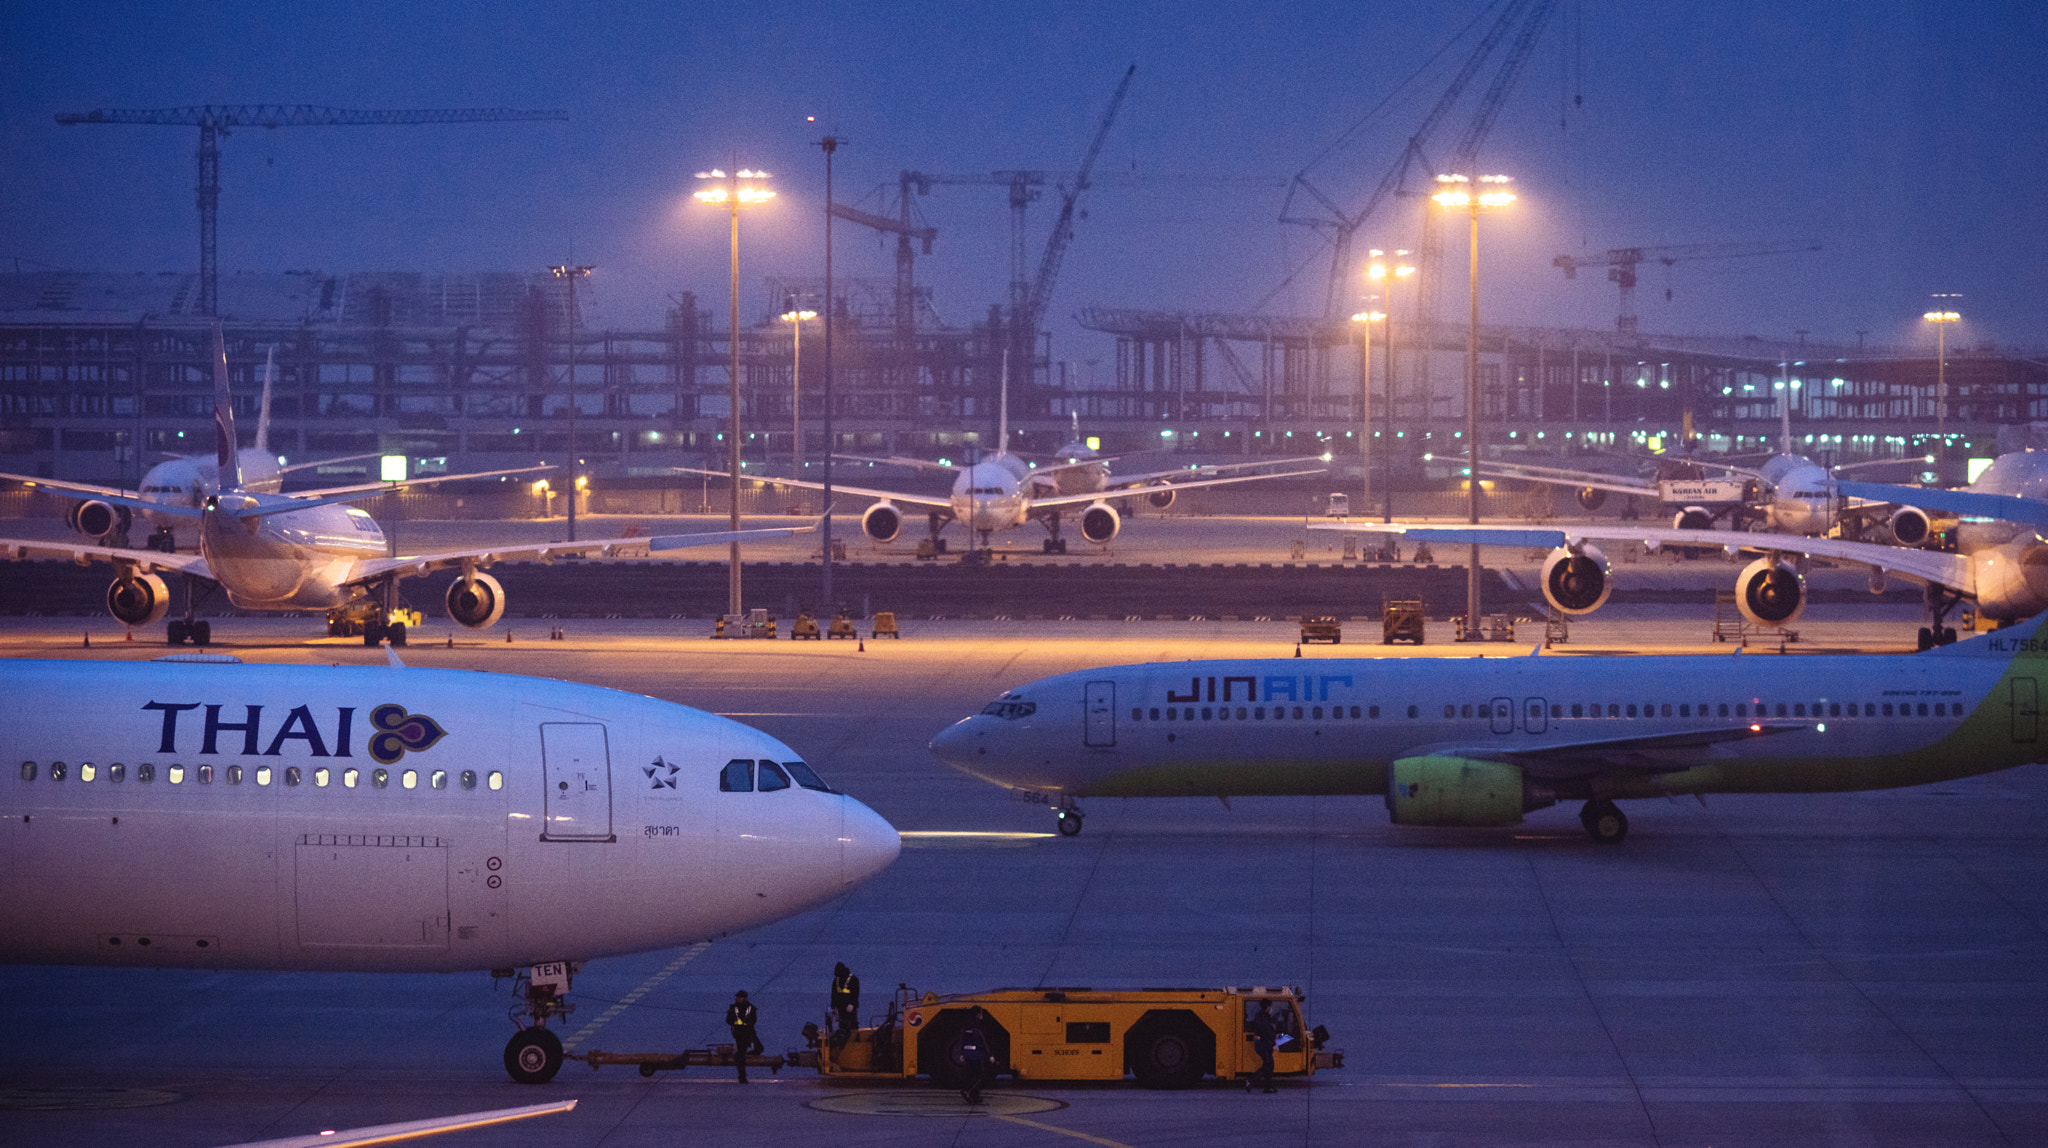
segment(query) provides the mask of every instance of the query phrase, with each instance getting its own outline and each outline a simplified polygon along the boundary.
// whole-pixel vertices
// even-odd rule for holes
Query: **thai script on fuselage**
[[[158,754],[193,752],[200,754],[237,753],[246,756],[281,756],[288,741],[300,744],[310,757],[352,757],[350,742],[356,707],[337,706],[334,719],[324,729],[308,705],[293,706],[272,730],[266,746],[264,738],[263,704],[241,704],[241,721],[229,720],[224,703],[167,703],[153,700],[140,708],[162,713]],[[180,750],[180,739],[197,728],[198,750]],[[198,720],[180,723],[187,711],[204,709]],[[240,748],[235,750],[232,737],[223,740],[223,735],[240,734]]]
[[[1329,701],[1331,686],[1339,685],[1348,690],[1354,687],[1352,675],[1295,675],[1191,676],[1189,690],[1184,696],[1177,691],[1177,683],[1168,685],[1166,701],[1173,704],[1207,702],[1258,702],[1263,688],[1265,701]]]

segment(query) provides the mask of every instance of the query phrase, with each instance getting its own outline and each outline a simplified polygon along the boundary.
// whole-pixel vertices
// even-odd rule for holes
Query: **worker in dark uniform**
[[[725,1020],[733,1038],[738,1083],[747,1083],[747,1056],[763,1052],[763,1046],[758,1037],[756,1008],[750,1003],[744,990],[739,990],[727,1011]]]
[[[991,1059],[989,1046],[984,1027],[988,1015],[978,1005],[971,1012],[958,1037],[963,1076],[961,1092],[963,1099],[970,1105],[981,1104],[981,1091]]]
[[[1261,1064],[1254,1076],[1246,1079],[1245,1088],[1249,1091],[1255,1079],[1259,1082],[1264,1093],[1271,1094],[1276,1092],[1271,1080],[1275,1069],[1274,1053],[1278,1027],[1270,1011],[1270,1001],[1261,998],[1257,1003],[1255,1012],[1248,1025],[1253,1038],[1254,1051],[1260,1056]]]
[[[836,963],[830,995],[830,1007],[834,1032],[833,1044],[835,1049],[842,1047],[858,1027],[860,987],[859,978],[851,973],[844,962]]]

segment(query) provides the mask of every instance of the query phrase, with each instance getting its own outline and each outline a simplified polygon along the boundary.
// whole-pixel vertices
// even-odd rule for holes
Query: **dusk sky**
[[[6,269],[193,270],[198,264],[192,127],[57,126],[55,112],[215,103],[305,103],[364,109],[493,106],[567,109],[569,123],[238,130],[222,145],[221,271],[524,270],[566,260],[598,266],[585,299],[591,321],[616,328],[655,325],[670,295],[687,289],[722,316],[727,288],[724,216],[691,202],[692,172],[737,161],[774,172],[780,198],[743,219],[743,317],[766,313],[766,277],[821,274],[824,131],[845,136],[836,181],[843,200],[879,212],[900,168],[952,173],[1073,168],[1126,65],[1138,71],[1098,167],[1148,181],[1091,190],[1048,317],[1059,359],[1108,359],[1109,342],[1070,319],[1083,306],[1319,313],[1325,276],[1315,233],[1279,222],[1284,182],[1364,122],[1310,172],[1348,210],[1360,206],[1468,49],[1484,0],[1386,4],[889,3],[416,5],[371,1],[328,10],[261,4],[14,4],[0,46],[0,256]],[[1821,252],[1645,267],[1638,299],[1644,331],[1776,336],[1893,345],[1932,340],[1919,317],[1936,291],[1962,294],[1952,343],[2048,346],[2048,77],[2048,7],[2033,3],[1761,0],[1651,5],[1563,0],[1481,155],[1481,168],[1515,176],[1520,202],[1484,223],[1485,320],[1611,327],[1616,293],[1597,269],[1568,284],[1550,259],[1626,245],[1820,243]],[[940,236],[917,270],[947,323],[968,325],[1006,295],[1007,201],[1000,187],[937,187],[917,208]],[[888,276],[891,246],[861,227],[838,225],[841,274]],[[1360,246],[1414,246],[1420,209],[1409,202],[1361,231]],[[1029,257],[1035,263],[1057,202],[1033,205]],[[1441,52],[1442,56],[1378,116],[1366,115]],[[1462,271],[1444,288],[1447,316],[1462,302]]]

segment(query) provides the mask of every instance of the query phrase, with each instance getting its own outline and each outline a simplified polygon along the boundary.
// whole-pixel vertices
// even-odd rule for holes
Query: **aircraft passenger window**
[[[1884,703],[1882,709],[1883,716],[1893,716],[1893,703]]]
[[[1563,706],[1560,704],[1553,704],[1551,707],[1551,716],[1554,718],[1562,718],[1563,714]]]
[[[1875,703],[1866,703],[1864,707],[1864,716],[1877,716],[1878,708]]]
[[[1178,710],[1174,707],[1168,707],[1165,712],[1166,721],[1176,721],[1178,717]]]
[[[753,792],[752,759],[733,759],[721,770],[719,788],[721,792]]]
[[[167,779],[170,784],[174,785],[183,784],[185,770],[182,765],[173,764],[167,767]]]
[[[21,765],[20,776],[23,781],[34,781],[37,776],[37,763],[30,761],[23,761]]]
[[[371,780],[373,787],[380,789],[387,788],[389,781],[389,772],[385,769],[379,768],[372,771]]]
[[[448,771],[436,770],[430,774],[430,786],[436,790],[445,790],[447,787]]]
[[[1806,706],[1803,703],[1794,705],[1794,716],[1806,716]]]
[[[79,764],[79,779],[83,782],[89,782],[94,780],[96,776],[96,768],[93,763],[87,762]],[[1925,708],[1923,704],[1923,713]]]
[[[1236,708],[1235,715],[1236,720],[1242,721],[1247,719],[1247,711],[1246,707],[1241,706]]]
[[[1637,716],[1637,706],[1634,704],[1629,704],[1626,711],[1628,717],[1633,718]]]
[[[1253,718],[1257,720],[1264,720],[1265,716],[1265,707],[1262,706],[1253,708]]]
[[[1690,711],[1691,707],[1687,704],[1681,704],[1679,707],[1679,716],[1683,717],[1687,717],[1691,716]]]
[[[1918,716],[1928,716],[1928,704],[1923,702],[1918,704]]]
[[[62,762],[52,762],[50,768],[49,775],[52,782],[60,782],[64,780],[66,776],[66,765]]]
[[[1461,716],[1465,718],[1471,718],[1473,715],[1473,708],[1470,704],[1466,704],[1461,707]]]
[[[1840,703],[1829,703],[1829,716],[1841,716],[1841,707]]]
[[[1738,703],[1735,707],[1735,716],[1740,717],[1747,716],[1747,708],[1746,704]]]
[[[1455,706],[1448,704],[1444,706],[1444,717],[1447,719],[1455,718],[1456,714]]]
[[[210,763],[197,766],[195,770],[195,780],[200,784],[211,784],[213,780],[214,767]]]
[[[471,770],[463,770],[460,775],[459,783],[464,790],[472,790],[476,787],[477,777],[475,771]]]
[[[108,780],[112,783],[118,783],[124,780],[125,772],[125,766],[121,763],[113,763],[108,766]]]
[[[1380,706],[1374,705],[1367,708],[1367,717],[1371,720],[1378,720],[1380,717]],[[1352,707],[1352,715],[1355,719],[1358,715],[1358,707]]]
[[[225,770],[227,782],[232,785],[240,785],[243,777],[243,768],[238,765],[231,765]]]
[[[271,784],[272,778],[272,768],[266,765],[257,767],[255,771],[255,783],[260,786],[267,786]]]
[[[487,779],[487,788],[493,791],[497,791],[503,789],[503,775],[501,771],[494,770],[489,772]]]
[[[351,788],[357,787],[360,775],[358,770],[352,767],[345,769],[342,773],[342,782],[344,787]]]
[[[1583,703],[1574,703],[1572,706],[1572,717],[1577,718],[1584,716],[1584,707]]]
[[[1718,707],[1718,716],[1722,717],[1726,717],[1730,716],[1730,711],[1729,706],[1725,703],[1721,703]]]
[[[1786,717],[1786,707],[1785,703],[1776,703],[1776,715],[1780,717]]]
[[[303,775],[301,767],[291,766],[285,768],[283,777],[284,783],[287,787],[297,787],[302,783]]]
[[[1661,708],[1661,716],[1668,717],[1672,716],[1672,705],[1668,703],[1664,703]]]
[[[1305,714],[1302,706],[1294,706],[1292,714],[1293,718],[1297,720],[1301,720]]]
[[[1156,707],[1149,710],[1149,720],[1155,721],[1160,720],[1160,712]]]
[[[331,771],[325,767],[319,767],[313,770],[313,776],[316,787],[326,787],[331,783]]]
[[[827,793],[836,792],[806,764],[801,761],[782,762],[783,768],[800,787]]]
[[[1202,720],[1206,721],[1213,720],[1213,707],[1202,707],[1201,712]]]
[[[1321,705],[1313,708],[1311,715],[1311,717],[1317,720],[1321,720],[1323,716],[1323,711]]]
[[[150,763],[143,763],[136,766],[136,779],[138,783],[145,784],[154,781],[154,766]]]
[[[762,759],[759,763],[759,790],[763,792],[777,791],[790,788],[789,778],[779,765],[770,760]]]
[[[403,788],[409,790],[416,788],[418,780],[418,776],[416,771],[408,769],[404,771],[401,776],[401,783]]]
[[[1143,712],[1141,708],[1134,706],[1131,712],[1131,717],[1133,721],[1143,720]]]

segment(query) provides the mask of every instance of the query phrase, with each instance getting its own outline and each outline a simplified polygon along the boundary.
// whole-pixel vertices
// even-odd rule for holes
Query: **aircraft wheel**
[[[655,1074],[657,1070],[655,1065],[651,1063],[642,1063],[638,1068],[640,1075],[644,1078],[652,1078]]]
[[[380,644],[384,637],[385,625],[375,620],[368,620],[363,623],[361,632],[363,643],[366,647],[374,647]]]
[[[504,1064],[513,1081],[524,1084],[541,1084],[550,1081],[558,1072],[563,1062],[563,1050],[560,1040],[549,1030],[535,1026],[520,1031],[511,1038],[504,1051]]]
[[[1918,630],[1917,637],[1917,651],[1925,651],[1931,649],[1935,644],[1932,631],[1928,627],[1923,627]]]
[[[188,624],[182,619],[172,619],[167,625],[167,643],[174,646],[185,644],[189,636]]]
[[[1580,819],[1587,833],[1595,842],[1609,845],[1618,844],[1624,840],[1629,829],[1625,814],[1611,800],[1595,799],[1587,802],[1580,815]]]
[[[210,645],[210,621],[202,619],[192,623],[190,627],[191,639],[194,644],[202,647]]]
[[[1949,627],[1942,628],[1939,644],[1944,645],[1954,644],[1958,639],[1958,634],[1955,628]]]
[[[1056,821],[1060,834],[1071,837],[1078,835],[1083,829],[1083,817],[1077,810],[1062,810],[1056,813]]]
[[[394,623],[386,628],[386,637],[390,645],[394,647],[406,646],[407,628],[404,623]]]

